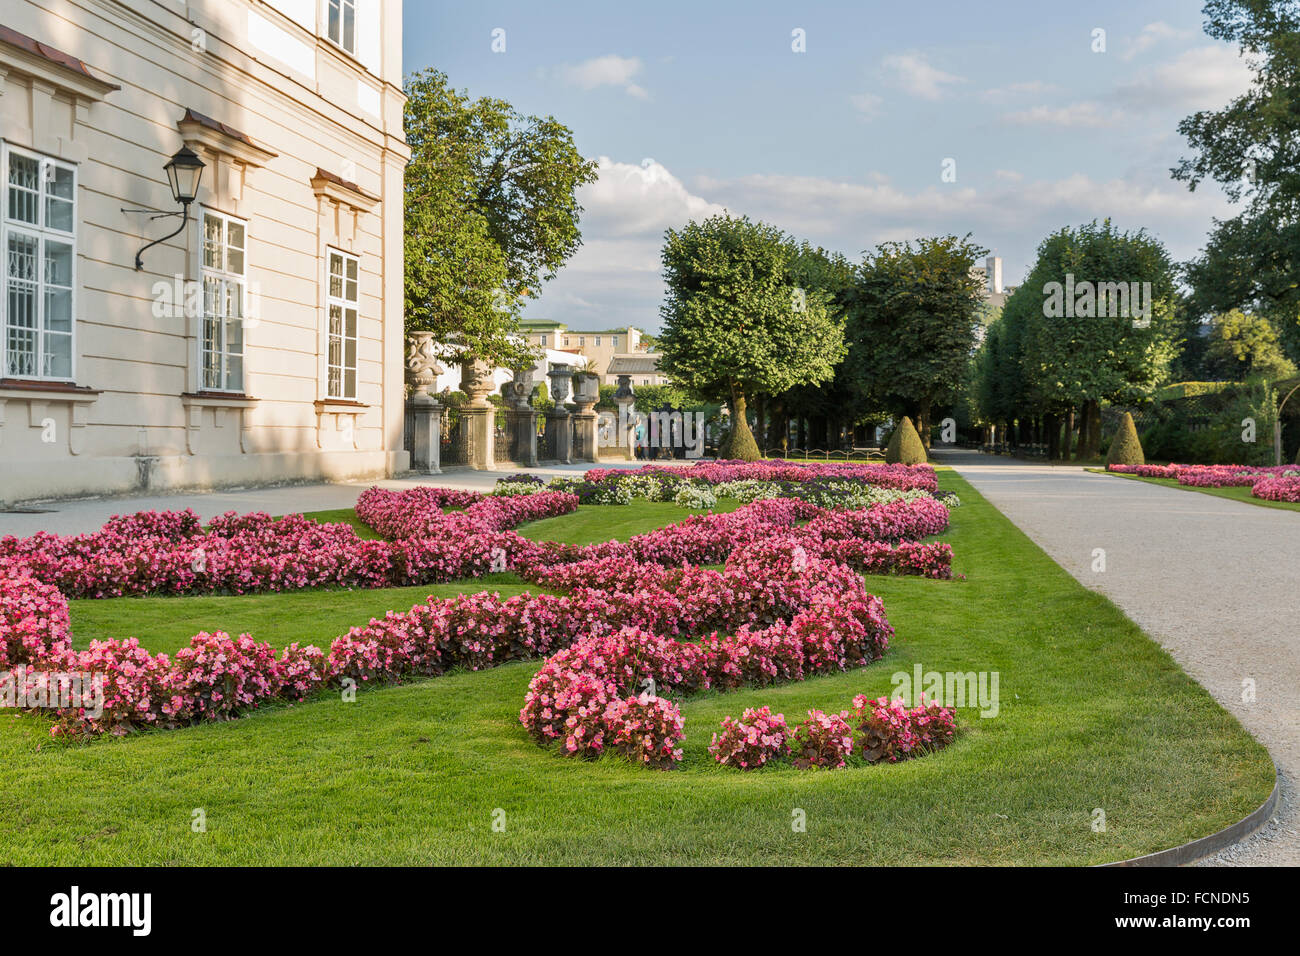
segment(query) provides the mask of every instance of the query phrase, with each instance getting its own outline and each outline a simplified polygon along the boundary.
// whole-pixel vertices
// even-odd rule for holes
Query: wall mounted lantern
[[[143,266],[142,255],[150,248],[179,234],[187,226],[189,206],[196,198],[202,173],[205,165],[198,155],[183,145],[164,166],[173,198],[182,208],[181,212],[158,213],[150,218],[157,219],[180,215],[183,220],[175,231],[142,247],[135,257],[135,268],[138,272]],[[123,210],[129,212],[150,212],[153,210]]]

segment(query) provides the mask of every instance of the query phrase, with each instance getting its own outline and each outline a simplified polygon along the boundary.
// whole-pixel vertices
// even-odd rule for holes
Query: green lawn
[[[71,746],[50,743],[43,720],[25,714],[0,716],[0,864],[432,864],[465,863],[1080,864],[1127,858],[1208,834],[1246,815],[1267,797],[1274,777],[1266,751],[1107,600],[1081,587],[955,474],[944,471],[941,484],[962,496],[949,535],[964,582],[870,577],[898,633],[885,659],[869,668],[776,688],[693,698],[683,705],[687,735],[683,768],[665,773],[637,769],[615,758],[588,763],[562,759],[528,741],[516,719],[535,662],[365,691],[351,704],[332,696],[226,723]],[[892,674],[916,663],[929,670],[999,671],[1002,712],[989,720],[963,709],[958,741],[945,751],[899,765],[806,773],[781,766],[747,774],[714,766],[705,749],[720,717],[768,702],[795,721],[808,708],[841,709],[858,693],[885,694]],[[341,630],[387,608],[403,609],[432,588],[370,592],[331,591],[275,596],[74,602],[74,626],[101,633],[137,633],[158,650],[203,627],[245,630],[274,643],[308,639],[323,646]],[[523,530],[568,540],[601,540],[682,518],[674,506],[591,507]],[[191,832],[192,810],[206,813],[207,833]],[[1089,826],[1097,806],[1107,813],[1104,833]],[[806,818],[806,833],[791,829],[796,810]]]
[[[1146,477],[1105,471],[1105,468],[1092,468],[1087,470],[1113,477],[1139,481],[1175,488],[1185,491],[1198,492],[1232,500],[1241,501],[1258,506],[1287,510],[1300,511],[1300,503],[1282,502],[1256,498],[1251,493],[1251,488],[1241,486],[1217,488],[1180,485],[1176,479]]]

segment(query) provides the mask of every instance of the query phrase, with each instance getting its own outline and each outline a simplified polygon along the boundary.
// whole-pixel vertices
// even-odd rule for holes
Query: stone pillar
[[[442,404],[426,394],[417,393],[407,400],[407,409],[413,415],[414,429],[411,462],[412,470],[424,474],[441,474],[440,464]]]
[[[468,445],[467,465],[474,470],[495,470],[494,440],[495,436],[495,408],[487,398],[492,389],[492,368],[485,362],[476,359],[463,361],[462,368],[461,390],[470,398],[461,408],[461,427]]]
[[[551,452],[551,459],[567,465],[571,460],[571,436],[572,426],[570,413],[565,405],[571,383],[572,367],[566,364],[559,363],[552,366],[546,375],[550,380],[550,396],[554,403],[554,409],[546,414],[546,435],[545,440]]]
[[[507,410],[508,431],[513,438],[515,451],[514,460],[517,465],[530,468],[538,466],[537,431],[537,423],[540,413],[530,407],[521,408],[515,407]]]
[[[593,411],[594,402],[590,404],[584,403],[579,404],[578,409],[572,416],[577,442],[570,456],[575,460],[596,463],[599,459],[597,424],[599,416]]]

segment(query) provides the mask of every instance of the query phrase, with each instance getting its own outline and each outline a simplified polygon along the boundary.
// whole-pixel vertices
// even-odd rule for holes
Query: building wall
[[[77,165],[77,242],[75,375],[62,392],[33,390],[24,382],[0,381],[0,501],[79,494],[390,474],[407,466],[402,446],[402,175],[408,152],[402,137],[401,0],[357,0],[355,57],[324,39],[326,0],[5,0],[4,25],[83,61],[94,76],[121,87],[98,95],[77,91],[64,70],[23,63],[0,70],[0,139]],[[247,288],[243,394],[212,394],[201,387],[199,357],[202,318],[184,303],[200,274],[201,238],[196,214],[181,235],[144,253],[144,270],[134,271],[135,251],[180,223],[121,211],[123,207],[176,210],[162,167],[186,139],[207,162],[194,211],[201,206],[247,220]],[[356,397],[352,402],[327,401],[325,272],[328,247],[359,256]],[[188,108],[244,133],[253,145],[246,148],[206,129],[177,126]]]
[[[571,361],[580,362],[585,358],[592,361],[602,384],[615,384],[618,376],[608,374],[609,362],[617,355],[626,355],[638,352],[641,344],[642,331],[634,326],[592,331],[570,329],[559,322],[552,327],[524,328],[529,344],[552,349],[569,350],[577,353]],[[663,384],[666,380],[663,376],[655,374],[635,377],[634,384]],[[654,379],[643,383],[641,378]]]

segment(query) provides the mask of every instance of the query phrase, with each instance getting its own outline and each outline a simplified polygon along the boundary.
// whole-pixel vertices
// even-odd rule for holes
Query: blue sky
[[[630,323],[655,330],[662,293],[658,256],[664,229],[725,209],[756,217],[855,259],[879,241],[967,231],[1004,260],[1005,282],[1019,282],[1043,237],[1057,227],[1109,216],[1124,228],[1147,227],[1181,260],[1201,249],[1212,217],[1232,214],[1215,186],[1189,193],[1167,170],[1187,151],[1176,124],[1195,109],[1215,109],[1248,87],[1249,73],[1236,51],[1205,36],[1196,0],[1101,1],[1082,7],[1050,2],[800,3],[662,2],[654,4],[405,0],[404,69],[434,65],[472,95],[502,96],[523,112],[554,116],[573,130],[581,153],[601,160],[601,181],[582,190],[584,246],[525,312],[592,328]],[[505,52],[492,52],[493,30],[505,30]],[[792,51],[793,30],[804,30],[806,53]],[[955,160],[956,182],[940,179],[946,159]],[[1094,52],[1096,29],[1105,30],[1105,52]]]

